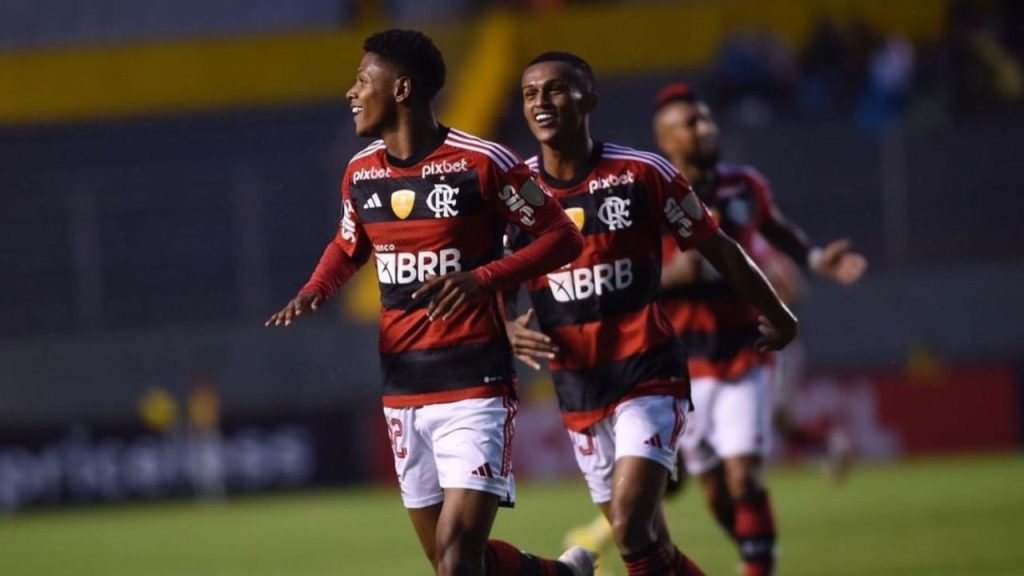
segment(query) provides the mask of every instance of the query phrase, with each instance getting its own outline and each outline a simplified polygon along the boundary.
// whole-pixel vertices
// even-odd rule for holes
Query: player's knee
[[[753,466],[744,466],[730,472],[727,476],[726,481],[726,487],[732,500],[736,501],[750,498],[757,494],[761,491],[761,486],[759,473],[757,468]]]
[[[483,559],[482,555],[472,555],[468,554],[456,547],[452,547],[439,554],[438,562],[435,566],[436,576],[463,576],[483,574]]]
[[[449,537],[440,537],[435,548],[435,557],[434,561],[435,571],[438,576],[457,576],[483,574],[484,556],[484,547],[475,544],[472,539],[464,536],[453,535]]]
[[[654,518],[647,515],[638,513],[635,509],[626,509],[613,506],[611,525],[613,535],[622,552],[631,552],[644,549],[658,539],[654,526]]]

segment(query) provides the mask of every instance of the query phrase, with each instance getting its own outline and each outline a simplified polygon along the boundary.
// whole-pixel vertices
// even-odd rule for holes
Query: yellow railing
[[[522,64],[535,53],[554,48],[577,52],[590,60],[599,74],[641,73],[682,69],[706,63],[730,32],[745,28],[769,29],[796,48],[804,45],[819,18],[829,17],[837,21],[861,19],[881,30],[919,39],[936,38],[942,31],[948,0],[888,0],[880,7],[878,0],[710,0],[685,2],[582,6],[543,16],[491,13],[474,22],[429,31],[452,61],[465,60],[455,67],[442,116],[443,120],[486,137],[492,131]],[[202,41],[171,42],[123,46],[0,53],[0,124],[120,117],[141,114],[291,104],[340,98],[350,84],[365,35],[382,25],[367,23],[349,30]]]

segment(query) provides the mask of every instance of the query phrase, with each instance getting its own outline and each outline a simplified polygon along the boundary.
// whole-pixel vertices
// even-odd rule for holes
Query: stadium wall
[[[131,116],[142,114],[290,104],[340,99],[349,85],[350,74],[361,52],[361,40],[371,31],[384,26],[379,22],[364,22],[345,30],[192,41],[0,52],[0,77],[7,79],[0,95],[0,124],[47,122]],[[488,117],[503,107],[495,98],[472,99],[482,90],[485,94],[515,80],[515,71],[534,54],[551,47],[576,51],[590,59],[600,74],[631,74],[691,68],[706,62],[729,33],[751,27],[771,31],[796,48],[806,42],[817,20],[827,17],[841,22],[859,18],[885,31],[917,39],[935,39],[942,31],[948,0],[890,0],[882,11],[873,0],[737,0],[729,2],[614,4],[573,7],[550,15],[490,14],[483,19],[428,29],[458,71],[460,55],[469,59],[462,73],[475,80],[455,82],[457,113]],[[496,127],[463,123],[459,126],[486,136]]]

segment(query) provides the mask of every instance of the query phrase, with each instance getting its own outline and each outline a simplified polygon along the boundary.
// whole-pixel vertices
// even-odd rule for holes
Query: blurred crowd
[[[809,43],[797,53],[769,32],[754,31],[735,33],[722,47],[710,71],[709,90],[721,112],[739,123],[758,124],[777,116],[812,118],[849,116],[872,132],[904,119],[929,122],[983,115],[1024,103],[1024,4],[1016,0],[957,0],[950,5],[944,35],[932,43],[915,43],[898,36],[887,35],[861,20],[840,25],[828,20],[819,21]]]

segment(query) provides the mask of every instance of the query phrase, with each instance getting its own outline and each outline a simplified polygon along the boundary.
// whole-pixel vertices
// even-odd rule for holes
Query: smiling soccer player
[[[526,328],[532,311],[509,322],[509,334],[518,358],[536,367],[535,358],[549,359],[564,422],[574,443],[577,462],[588,483],[592,498],[610,521],[615,540],[630,575],[698,575],[702,570],[674,546],[660,511],[662,495],[675,466],[675,443],[683,429],[691,399],[684,355],[658,302],[662,227],[667,228],[680,248],[696,248],[719,267],[730,281],[768,317],[762,322],[762,349],[778,349],[796,335],[796,321],[743,251],[719,231],[710,213],[675,168],[655,154],[592,139],[588,121],[598,102],[591,66],[574,54],[555,52],[539,55],[522,73],[523,113],[542,153],[526,162],[537,172],[539,183],[560,203],[584,235],[584,253],[563,269],[526,282],[541,331]],[[512,246],[526,250],[538,240],[528,231],[513,235]]]
[[[580,254],[582,237],[556,203],[548,198],[531,178],[529,169],[509,149],[437,123],[431,102],[444,83],[446,65],[431,39],[416,31],[390,30],[369,36],[353,88],[348,93],[357,135],[379,138],[351,159],[341,187],[342,215],[337,235],[328,245],[312,277],[295,298],[267,321],[267,325],[283,326],[316,309],[373,256],[381,290],[380,349],[383,374],[383,404],[403,500],[424,551],[438,575],[544,576],[584,576],[592,573],[593,557],[580,548],[569,549],[558,561],[538,558],[488,537],[499,504],[512,505],[515,487],[509,459],[516,411],[515,376],[498,294],[501,288],[556,269]],[[535,245],[513,256],[502,258],[502,234],[509,222],[538,237]]]

